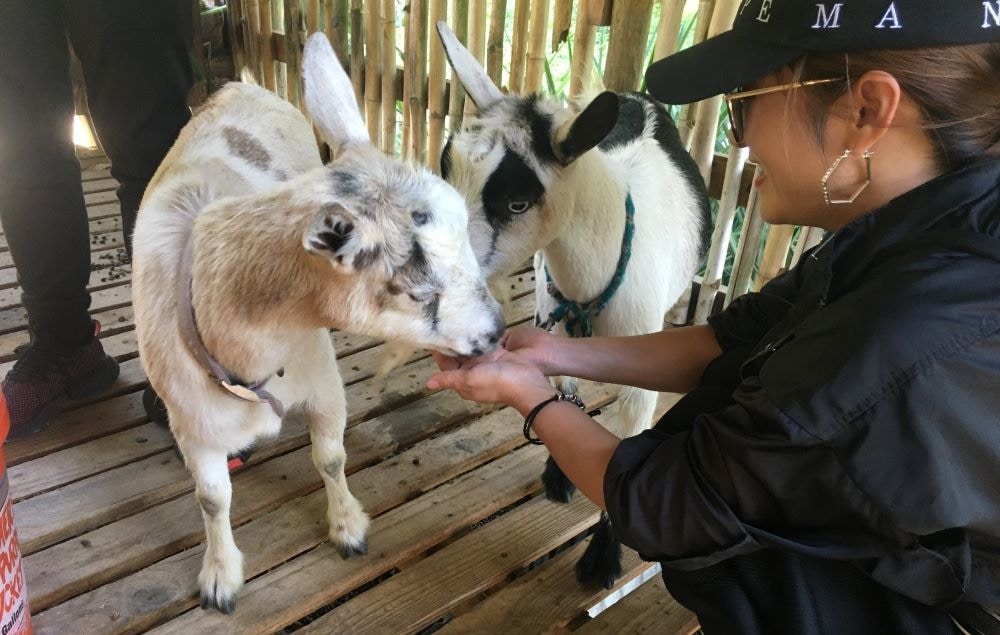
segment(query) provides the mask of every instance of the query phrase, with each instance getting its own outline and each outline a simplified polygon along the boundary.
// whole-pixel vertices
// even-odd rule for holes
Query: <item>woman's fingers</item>
[[[455,358],[447,356],[437,351],[432,350],[431,354],[439,369],[443,371],[448,370],[453,370],[459,368],[460,364],[459,360]]]

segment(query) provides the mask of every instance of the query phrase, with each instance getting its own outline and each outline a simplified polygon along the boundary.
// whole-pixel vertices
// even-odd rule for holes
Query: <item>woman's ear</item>
[[[848,120],[851,124],[847,133],[846,146],[859,155],[871,149],[886,133],[899,116],[902,93],[901,87],[894,76],[882,71],[871,71],[866,73],[852,83],[849,95],[845,96],[848,100],[849,115]]]

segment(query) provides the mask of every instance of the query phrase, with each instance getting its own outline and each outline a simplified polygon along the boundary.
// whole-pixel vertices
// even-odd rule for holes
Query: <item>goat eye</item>
[[[512,201],[508,203],[508,211],[514,214],[521,214],[527,211],[531,204],[527,201]]]
[[[415,211],[411,213],[411,217],[416,226],[422,226],[429,222],[430,218],[430,213],[423,211]]]

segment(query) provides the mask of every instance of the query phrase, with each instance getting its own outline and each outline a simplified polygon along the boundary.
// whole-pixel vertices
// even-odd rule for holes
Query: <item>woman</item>
[[[538,436],[576,487],[609,513],[618,538],[647,559],[661,561],[667,590],[698,615],[705,633],[912,633],[997,632],[1000,589],[1000,153],[1000,3],[915,1],[850,3],[743,1],[732,31],[652,65],[646,76],[651,94],[667,103],[687,103],[726,91],[734,140],[749,147],[758,167],[757,185],[765,221],[823,227],[831,236],[790,271],[701,325],[630,338],[560,339],[532,327],[510,330],[501,351],[487,358],[463,361],[437,357],[443,371],[429,381],[431,388],[451,388],[467,399],[508,404],[530,419],[525,433]],[[559,401],[545,376],[564,375],[688,394],[650,431],[621,442],[567,401]]]

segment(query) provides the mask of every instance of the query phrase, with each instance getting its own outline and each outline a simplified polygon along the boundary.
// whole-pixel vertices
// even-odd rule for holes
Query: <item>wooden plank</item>
[[[587,529],[599,519],[599,510],[584,497],[578,496],[569,504],[553,503],[540,496],[479,528],[358,597],[348,601],[302,629],[301,633],[329,633],[333,629],[348,632],[390,633],[419,631],[447,614],[452,608],[503,581],[507,576]]]
[[[131,279],[131,264],[116,263],[108,264],[91,265],[92,270],[88,281],[87,288],[91,292],[130,283]],[[21,289],[17,286],[16,271],[11,268],[0,270],[0,310],[18,307],[22,306]]]
[[[309,586],[322,604],[328,594],[334,597],[374,577],[442,540],[452,533],[537,489],[537,473],[542,450],[532,447],[502,457],[468,475],[390,511],[396,505],[479,464],[485,457],[462,448],[476,438],[446,435],[398,456],[398,460],[381,463],[348,477],[349,486],[374,519],[369,532],[370,555],[341,561],[329,547],[312,548],[326,539],[325,515],[326,497],[322,490],[292,501],[236,529],[235,538],[245,556],[244,573],[250,579],[311,548],[310,552],[252,582],[241,592],[238,610],[232,617],[206,611],[194,611],[160,630],[182,629],[191,632],[184,622],[198,622],[195,632],[209,632],[207,624],[222,618],[223,632],[241,631],[240,624],[249,619],[249,631],[273,630],[258,621],[254,611],[271,610],[293,611],[291,619],[299,617],[303,598],[298,590],[288,599],[288,585],[278,579],[291,576],[305,581],[299,570],[304,564],[317,576]],[[197,576],[204,547],[200,546],[169,557],[133,575],[98,588],[32,617],[37,633],[80,632],[137,632],[197,605]]]
[[[637,634],[684,634],[693,632],[697,627],[697,619],[695,615],[677,603],[667,592],[660,577],[656,576],[645,583],[614,605],[575,631],[581,635],[614,634],[624,633]]]
[[[82,185],[84,194],[90,194],[98,192],[113,191],[118,187],[118,181],[109,177],[107,178],[95,178],[88,180],[84,178]]]
[[[523,635],[542,634],[565,628],[571,621],[585,614],[587,610],[653,565],[642,561],[634,551],[625,547],[623,551],[622,565],[623,575],[612,590],[582,585],[576,579],[575,568],[589,541],[578,544],[504,587],[467,612],[456,617],[437,632],[443,635],[455,635],[463,633],[489,633],[502,623],[507,630]]]

